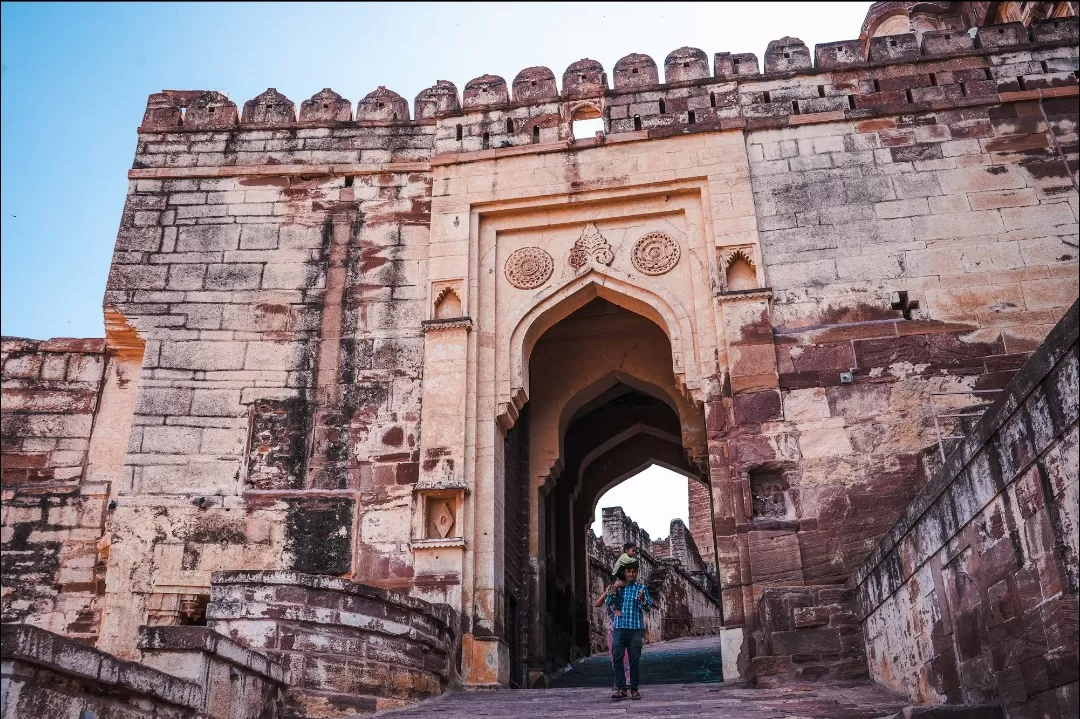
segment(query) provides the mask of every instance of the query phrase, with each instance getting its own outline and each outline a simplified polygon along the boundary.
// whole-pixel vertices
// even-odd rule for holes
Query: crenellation
[[[664,60],[664,83],[670,84],[710,77],[708,57],[705,52],[696,48],[685,47],[672,51]]]
[[[244,103],[241,119],[242,124],[254,126],[270,126],[296,123],[295,106],[293,102],[273,88],[268,88],[265,92]],[[224,145],[219,150],[225,150]]]

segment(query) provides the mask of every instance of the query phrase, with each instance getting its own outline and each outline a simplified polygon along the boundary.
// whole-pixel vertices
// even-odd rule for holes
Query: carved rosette
[[[591,260],[603,265],[610,265],[615,258],[610,244],[600,233],[593,223],[588,223],[584,229],[582,234],[572,248],[569,257],[569,264],[576,270],[580,270]]]
[[[646,275],[660,275],[668,272],[675,267],[681,256],[680,246],[676,240],[664,233],[652,232],[643,236],[634,244],[631,257],[634,267]]]
[[[507,280],[511,285],[519,289],[534,289],[546,283],[551,276],[554,268],[554,263],[550,254],[541,248],[535,247],[523,247],[512,252],[505,262],[504,273]]]

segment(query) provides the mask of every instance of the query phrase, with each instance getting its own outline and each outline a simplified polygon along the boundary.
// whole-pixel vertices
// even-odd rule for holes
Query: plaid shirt
[[[644,629],[643,607],[639,597],[644,597],[645,603],[644,608],[652,610],[653,601],[646,587],[639,582],[627,585],[613,595],[607,595],[606,604],[614,610],[619,610],[622,614],[614,616],[613,629]],[[621,602],[619,606],[614,606],[616,599],[616,595],[621,593]]]

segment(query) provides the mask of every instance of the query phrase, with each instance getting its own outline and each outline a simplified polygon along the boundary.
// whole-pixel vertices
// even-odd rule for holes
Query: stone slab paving
[[[868,681],[796,684],[774,689],[751,689],[740,683],[718,683],[716,638],[694,638],[661,643],[647,647],[642,659],[642,701],[610,699],[611,673],[604,657],[590,657],[554,680],[552,689],[453,692],[407,709],[382,714],[393,719],[451,719],[541,717],[571,718],[622,716],[745,719],[880,719],[894,715],[910,703],[904,698]]]

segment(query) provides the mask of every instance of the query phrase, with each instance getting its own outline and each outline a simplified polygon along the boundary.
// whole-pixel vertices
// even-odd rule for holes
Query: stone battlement
[[[453,83],[442,79],[416,96],[411,113],[407,99],[381,85],[355,105],[327,87],[301,103],[298,114],[295,103],[273,88],[244,103],[241,111],[227,96],[215,91],[164,91],[150,95],[140,133],[293,127],[435,125],[443,119],[607,98],[610,109],[604,116],[607,133],[640,130],[659,125],[707,123],[722,120],[810,115],[826,112],[870,111],[897,104],[922,105],[946,102],[976,104],[997,93],[1075,86],[1078,79],[1068,62],[1060,62],[1052,49],[1065,48],[1064,57],[1074,57],[1080,24],[1076,17],[1047,19],[1025,27],[1021,22],[979,27],[973,31],[948,30],[890,35],[818,44],[812,53],[799,38],[785,37],[770,43],[764,55],[764,72],[755,53],[715,52],[711,68],[705,51],[683,46],[665,57],[663,83],[656,62],[646,54],[629,54],[614,65],[611,85],[601,63],[587,58],[571,64],[562,75],[561,91],[551,70],[542,66],[525,68],[509,84],[499,75],[484,75],[466,82],[462,96]],[[501,131],[492,127],[489,136],[527,134],[535,142],[542,141],[549,118],[542,113],[531,119],[513,117]],[[454,126],[456,142],[466,139]]]

